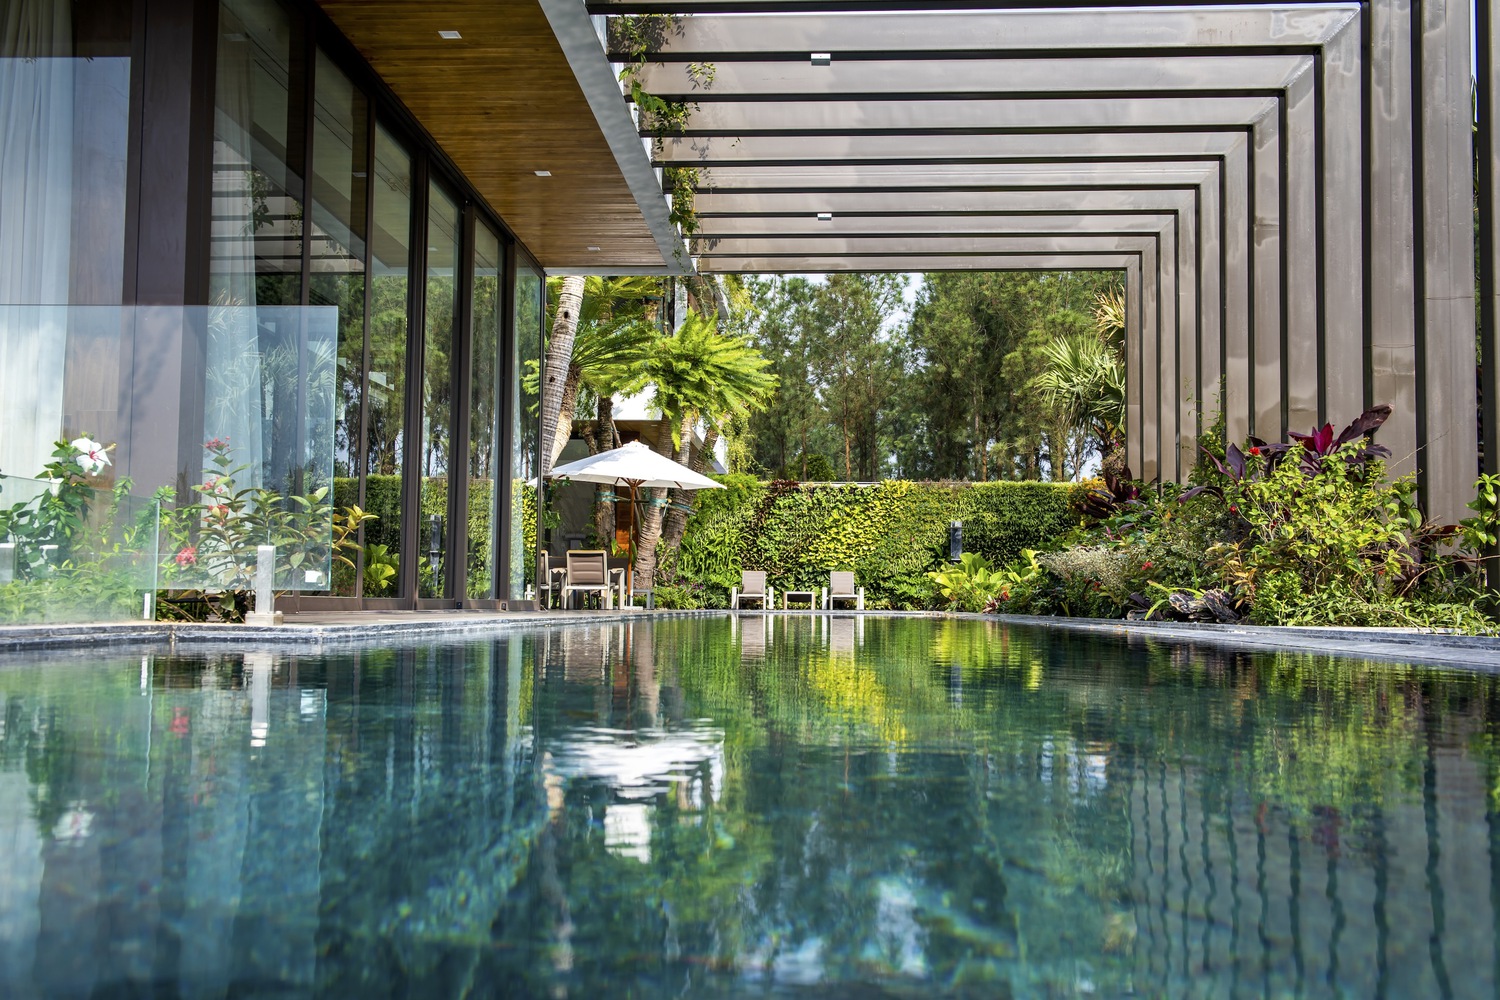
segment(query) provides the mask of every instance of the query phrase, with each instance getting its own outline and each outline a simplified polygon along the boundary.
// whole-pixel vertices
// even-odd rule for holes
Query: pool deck
[[[302,651],[443,638],[476,637],[512,630],[685,617],[714,617],[732,614],[724,610],[674,611],[635,609],[606,611],[457,611],[305,612],[287,615],[281,626],[148,622],[114,622],[93,624],[0,626],[0,653],[52,649],[86,650],[146,646],[176,649],[285,649]],[[1153,623],[1110,620],[927,612],[778,610],[734,612],[739,617],[805,617],[813,615],[956,618],[1104,636],[1135,642],[1144,641],[1245,651],[1282,651],[1428,664],[1500,672],[1500,639],[1439,633],[1410,629],[1278,627],[1184,623]]]

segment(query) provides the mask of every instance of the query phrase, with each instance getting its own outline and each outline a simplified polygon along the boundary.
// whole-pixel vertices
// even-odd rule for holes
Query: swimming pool
[[[481,640],[332,652],[12,656],[0,662],[0,995],[715,997],[724,996],[1494,996],[1500,868],[1500,684],[1489,675],[1289,654],[1236,654],[1093,638],[974,620],[802,615],[639,620],[497,634]]]

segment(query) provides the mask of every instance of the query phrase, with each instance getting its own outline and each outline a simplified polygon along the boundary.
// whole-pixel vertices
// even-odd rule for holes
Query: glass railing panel
[[[105,491],[74,481],[46,481],[0,475],[0,624],[53,623],[88,623],[151,618],[158,581],[159,502],[154,499],[129,494],[123,485]]]
[[[163,589],[252,589],[258,546],[275,546],[275,588],[280,591],[329,591],[334,558],[333,472],[338,374],[338,306],[265,306],[230,302],[209,306],[0,306],[0,345],[16,363],[0,368],[0,470],[25,475],[40,475],[56,441],[89,438],[111,459],[89,478],[96,490],[122,484],[133,497],[151,496],[164,488],[159,583]]]

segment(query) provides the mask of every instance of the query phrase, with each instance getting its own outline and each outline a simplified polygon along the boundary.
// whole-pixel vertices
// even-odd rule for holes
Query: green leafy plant
[[[192,488],[201,500],[162,510],[162,535],[165,545],[161,566],[165,595],[157,604],[162,617],[197,620],[207,616],[238,623],[250,608],[260,545],[274,546],[277,580],[302,574],[310,581],[323,575],[320,567],[326,554],[337,564],[353,570],[359,530],[377,516],[352,505],[334,514],[330,487],[320,487],[307,494],[285,497],[273,490],[238,485],[249,464],[235,464],[229,440],[215,438],[205,443],[208,461],[204,482]]]
[[[1009,599],[1011,589],[1035,579],[1043,570],[1034,550],[1025,550],[1019,563],[994,569],[985,557],[977,553],[968,552],[962,553],[958,564],[928,574],[951,605],[959,610],[980,611],[996,601]]]
[[[398,559],[385,544],[374,543],[364,546],[363,592],[367,595],[381,594],[393,584],[399,569]]]

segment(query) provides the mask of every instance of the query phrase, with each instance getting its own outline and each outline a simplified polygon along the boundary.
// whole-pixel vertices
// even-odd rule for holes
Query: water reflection
[[[8,662],[0,673],[0,995],[24,997],[151,992],[185,995],[385,996],[790,995],[1187,995],[1494,996],[1500,865],[1495,679],[1406,667],[1111,644],[988,623],[809,615],[597,624],[466,644],[300,656],[272,654]]]

